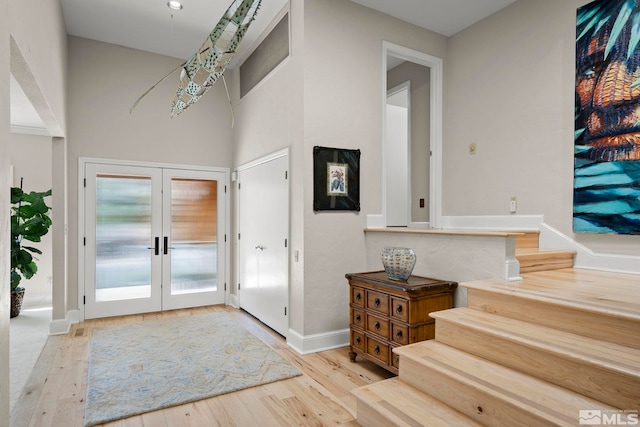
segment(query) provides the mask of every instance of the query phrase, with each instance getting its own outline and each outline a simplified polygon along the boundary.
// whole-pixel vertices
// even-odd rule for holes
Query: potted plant
[[[37,271],[37,266],[32,254],[43,254],[38,248],[24,245],[25,241],[40,242],[42,237],[47,234],[52,222],[48,214],[50,208],[45,202],[44,198],[51,195],[51,190],[44,192],[31,192],[27,193],[22,190],[22,178],[20,187],[11,187],[11,244],[10,248],[11,264],[10,272],[11,290],[11,318],[18,316],[21,309],[25,290],[20,284],[22,279],[29,280]]]

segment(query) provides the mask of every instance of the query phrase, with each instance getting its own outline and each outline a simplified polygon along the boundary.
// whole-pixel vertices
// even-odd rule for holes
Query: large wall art
[[[575,232],[640,234],[640,4],[640,0],[597,0],[579,8],[577,12],[576,43],[575,154],[574,171],[574,213],[573,224]]]

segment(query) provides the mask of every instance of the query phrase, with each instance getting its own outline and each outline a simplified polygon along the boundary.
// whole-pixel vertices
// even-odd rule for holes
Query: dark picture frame
[[[314,211],[338,210],[360,211],[360,197],[359,179],[360,157],[360,149],[345,149],[314,146],[313,151],[314,200],[313,205]]]

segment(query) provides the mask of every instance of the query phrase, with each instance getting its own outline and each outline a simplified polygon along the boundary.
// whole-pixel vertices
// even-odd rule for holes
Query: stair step
[[[481,426],[476,422],[439,401],[425,394],[396,377],[355,389],[351,391],[357,398],[357,420],[360,425],[370,427],[380,427],[403,426],[411,427],[420,426],[442,427],[459,426]]]
[[[558,269],[569,268],[573,267],[576,251],[557,250],[545,249],[516,249],[516,257],[520,264],[520,272],[523,273],[538,271],[544,271]]]
[[[461,351],[435,341],[427,341],[393,349],[400,357],[400,379],[484,425],[499,426],[525,425],[529,427],[540,426],[574,426],[579,423],[579,410],[613,410],[613,407],[533,377]]]
[[[457,308],[430,314],[436,319],[436,337],[437,341],[571,390],[589,397],[623,409],[640,409],[640,350],[594,339],[468,308]]]
[[[468,307],[495,314],[623,345],[640,349],[640,276],[631,274],[607,273],[590,270],[572,269],[565,269],[546,272],[526,273],[521,282],[510,282],[502,280],[488,280],[460,283],[467,289]]]

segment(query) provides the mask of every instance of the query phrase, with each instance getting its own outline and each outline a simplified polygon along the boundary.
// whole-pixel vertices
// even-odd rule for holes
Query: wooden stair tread
[[[611,405],[617,405],[621,408],[640,410],[640,349],[600,340],[469,308],[458,308],[430,314],[436,319],[436,340],[440,342],[568,389]]]
[[[543,258],[548,257],[552,255],[565,256],[573,256],[578,252],[570,250],[551,249],[529,248],[524,249],[516,249],[516,257],[537,258]]]
[[[482,330],[495,336],[503,337],[525,346],[538,348],[550,353],[555,353],[580,362],[593,365],[634,377],[640,382],[640,350],[575,334],[496,315],[477,310],[462,307],[454,309],[441,311],[430,314],[437,321],[441,319],[455,322],[475,330]],[[436,339],[439,330],[436,325]]]
[[[532,299],[557,306],[567,306],[578,310],[591,311],[607,316],[614,316],[640,322],[640,275],[604,272],[572,268],[522,274],[523,281],[507,281],[499,279],[491,279],[461,283],[459,286],[507,295],[515,297]]]
[[[404,376],[403,363],[408,364],[413,361],[415,366],[428,367],[456,382],[462,383],[479,394],[468,402],[460,402],[459,410],[464,411],[464,407],[468,405],[468,410],[475,411],[477,405],[489,405],[496,400],[530,414],[533,419],[554,425],[576,425],[579,410],[587,408],[602,409],[614,409],[614,407],[536,378],[435,341],[426,341],[410,345],[399,347],[393,350],[401,357],[400,379],[405,379],[415,387],[428,390],[439,385],[428,383],[428,375],[422,378],[417,374]],[[495,408],[485,406],[481,412],[472,415],[477,420],[504,406],[496,404]],[[479,396],[491,397],[488,399],[476,400]],[[532,421],[526,425],[536,424]]]
[[[362,425],[371,426],[430,426],[434,427],[465,426],[479,426],[481,425],[436,399],[414,388],[396,377],[351,390],[358,400],[357,413],[358,422]]]

